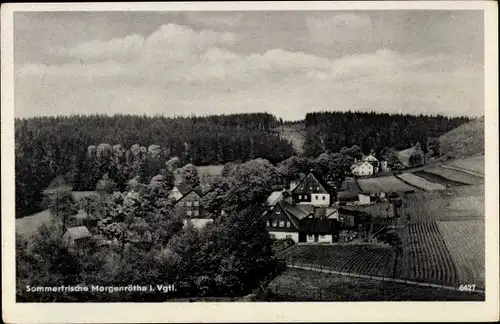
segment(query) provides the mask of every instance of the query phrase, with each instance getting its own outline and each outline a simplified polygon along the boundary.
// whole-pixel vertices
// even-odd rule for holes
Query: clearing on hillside
[[[485,259],[485,223],[481,220],[475,221],[445,221],[437,222],[438,228],[457,267],[458,277],[461,283],[475,284],[477,288],[484,289]]]
[[[396,177],[409,184],[422,190],[427,191],[437,190],[441,190],[446,188],[445,186],[439,183],[437,183],[431,182],[427,180],[412,173],[402,173],[404,174],[396,175]]]
[[[484,155],[484,117],[481,117],[468,123],[461,125],[458,127],[443,135],[439,138],[441,155],[454,157],[465,156]]]
[[[280,132],[280,136],[285,139],[289,141],[292,145],[296,153],[300,155],[304,152],[304,144],[306,140],[305,131],[305,126],[302,122],[297,124],[285,124],[279,127],[278,130]]]
[[[404,192],[419,191],[420,189],[409,185],[394,176],[385,176],[387,177],[369,178],[365,178],[357,179],[357,182],[361,191],[365,193],[372,194],[383,192]]]
[[[29,216],[24,216],[26,217],[16,219],[16,232],[22,235],[30,236],[36,232],[39,227],[43,224],[49,224],[52,220],[52,216],[48,209],[43,211],[42,211]]]
[[[460,158],[451,160],[444,163],[445,165],[460,169],[467,171],[471,171],[476,174],[484,176],[485,164],[484,155],[477,156],[472,156],[464,158]]]
[[[200,179],[200,181],[203,181],[204,175],[216,176],[221,174],[224,167],[224,165],[210,165],[206,166],[196,166]],[[174,180],[177,185],[181,182],[181,177],[180,172],[181,168],[178,168],[174,173]]]

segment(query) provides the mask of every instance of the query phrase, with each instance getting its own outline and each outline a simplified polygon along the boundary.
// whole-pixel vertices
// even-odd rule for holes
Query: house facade
[[[299,204],[291,204],[285,201],[281,201],[276,206],[272,206],[266,213],[267,216],[266,225],[270,234],[277,239],[284,239],[288,238],[293,240],[297,243],[330,243],[338,241],[339,226],[338,217],[338,211],[332,208],[305,208]]]
[[[355,176],[366,176],[373,175],[374,173],[374,169],[373,164],[372,164],[367,161],[365,161],[356,166],[352,169],[352,174]]]
[[[295,188],[291,191],[293,202],[299,204],[305,204],[317,206],[329,206],[333,201],[333,196],[332,191],[329,185],[324,182],[321,178],[310,172],[304,179],[297,184]]]
[[[200,189],[197,188],[189,191],[174,203],[174,212],[178,215],[183,218],[183,222],[185,227],[189,222],[196,228],[201,228],[205,226],[209,223],[213,222],[213,219],[206,217],[203,207],[201,204],[202,193]]]

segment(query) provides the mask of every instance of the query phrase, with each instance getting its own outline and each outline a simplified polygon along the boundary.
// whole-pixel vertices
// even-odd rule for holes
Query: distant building
[[[388,164],[388,162],[384,160],[380,161],[380,172],[384,172],[389,171]]]
[[[188,222],[199,228],[203,227],[207,224],[213,222],[213,219],[206,217],[204,209],[201,205],[201,199],[203,195],[200,188],[196,188],[190,190],[174,203],[174,212],[178,215],[184,219],[184,225],[188,225]]]
[[[62,239],[64,246],[69,249],[72,249],[87,243],[91,241],[92,235],[88,229],[84,226],[79,226],[75,227],[69,227],[63,235]]]
[[[299,182],[291,192],[292,196],[293,202],[297,204],[305,204],[317,206],[330,206],[334,199],[333,189],[317,175],[312,172],[310,172],[303,180]]]
[[[371,203],[371,199],[370,195],[362,193],[359,193],[358,195],[359,203],[362,204],[369,204]]]
[[[373,164],[367,161],[364,161],[356,165],[355,164],[351,171],[354,176],[366,176],[373,175],[374,173],[374,169]]]

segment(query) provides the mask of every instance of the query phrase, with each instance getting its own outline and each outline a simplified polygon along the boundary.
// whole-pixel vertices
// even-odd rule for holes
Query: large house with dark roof
[[[338,211],[333,208],[320,208],[310,205],[292,204],[283,199],[264,213],[268,215],[266,223],[269,233],[277,239],[291,239],[297,243],[331,243],[337,241],[339,232]]]

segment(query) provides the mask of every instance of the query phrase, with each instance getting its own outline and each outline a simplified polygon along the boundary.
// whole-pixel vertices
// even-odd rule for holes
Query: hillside
[[[421,144],[422,150],[426,151],[426,142],[429,137],[438,137],[470,121],[468,117],[449,117],[438,115],[423,115],[351,112],[325,112],[307,113],[305,120],[306,140],[304,148],[306,156],[317,156],[326,150],[338,152],[344,147],[359,146],[366,155],[373,149],[378,154],[386,147],[403,150],[413,146],[417,142]]]
[[[297,154],[302,154],[304,151],[304,145],[306,140],[305,127],[304,123],[297,123],[293,124],[285,124],[277,128],[281,137],[291,143],[294,149]]]
[[[478,155],[484,155],[484,117],[482,117],[462,125],[450,131],[439,138],[441,153],[441,155],[449,157],[460,157]]]

